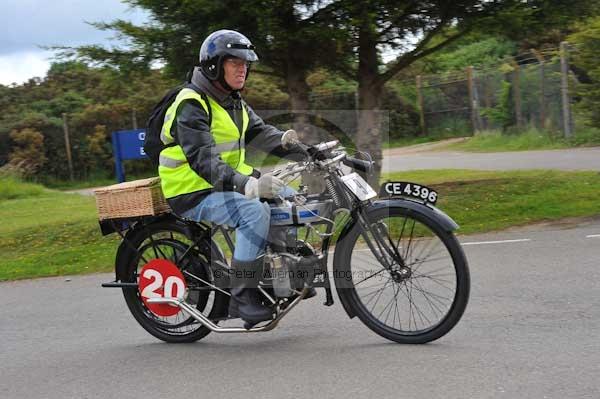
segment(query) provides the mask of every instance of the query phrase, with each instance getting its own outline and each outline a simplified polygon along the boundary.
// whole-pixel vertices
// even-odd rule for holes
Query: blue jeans
[[[263,203],[256,199],[249,199],[240,193],[228,191],[226,192],[213,192],[206,197],[196,206],[184,212],[181,216],[191,220],[212,222],[218,225],[227,225],[236,229],[236,240],[233,258],[240,261],[253,261],[263,254],[267,241],[270,225],[270,208],[267,203]],[[295,194],[295,190],[285,186],[279,194],[285,197]]]

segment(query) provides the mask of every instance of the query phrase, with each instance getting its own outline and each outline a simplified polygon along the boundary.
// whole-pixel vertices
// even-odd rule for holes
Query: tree
[[[600,128],[600,113],[599,109],[600,99],[600,66],[598,63],[598,55],[600,51],[600,17],[595,17],[584,22],[578,25],[576,32],[569,36],[569,41],[579,44],[577,50],[574,54],[574,58],[573,63],[580,69],[584,71],[587,81],[579,86],[578,94],[582,97],[578,107],[584,114],[592,126]]]
[[[463,70],[470,66],[486,67],[496,65],[498,61],[508,56],[516,54],[517,47],[517,43],[502,37],[496,35],[477,34],[469,34],[443,49],[425,58],[421,63],[422,73],[435,74],[451,71]]]
[[[132,70],[148,68],[157,60],[164,63],[167,73],[180,79],[195,61],[199,45],[209,32],[225,27],[239,30],[251,37],[258,47],[264,69],[258,68],[252,73],[267,73],[281,77],[289,93],[292,110],[308,109],[308,85],[306,81],[309,72],[320,66],[354,78],[358,84],[358,105],[360,115],[355,143],[360,148],[373,154],[376,161],[381,161],[380,107],[384,86],[396,75],[417,61],[444,48],[473,30],[502,33],[511,38],[524,38],[543,29],[551,29],[597,10],[597,0],[585,0],[567,3],[557,0],[492,0],[428,1],[368,0],[358,2],[351,0],[310,1],[274,0],[260,1],[250,0],[198,1],[186,2],[175,0],[127,0],[130,5],[148,10],[152,24],[140,27],[122,20],[96,24],[98,28],[116,30],[120,37],[128,40],[130,47],[106,49],[97,46],[76,48],[80,56],[118,66],[125,74]],[[383,57],[384,53],[393,59],[385,64]],[[373,180],[379,177],[379,168]]]
[[[44,138],[42,134],[35,130],[26,128],[26,129],[11,132],[10,137],[15,143],[12,151],[9,156],[9,167],[14,170],[23,177],[32,177],[39,171],[46,161],[44,146]]]
[[[225,28],[236,29],[248,36],[256,46],[261,61],[252,73],[265,74],[279,79],[289,96],[292,110],[307,110],[309,106],[309,87],[306,80],[311,71],[320,66],[331,67],[348,60],[352,50],[345,46],[344,32],[337,21],[329,18],[331,10],[319,0],[295,1],[291,0],[277,1],[236,0],[214,1],[200,0],[191,2],[152,0],[126,0],[129,5],[147,10],[151,17],[151,23],[143,26],[137,26],[130,22],[121,20],[93,24],[99,29],[117,31],[117,37],[125,41],[128,47],[105,48],[101,46],[82,46],[74,48],[62,48],[62,57],[75,55],[80,59],[117,67],[127,74],[137,71],[147,71],[156,63],[164,64],[165,73],[172,78],[183,79],[192,66],[197,64],[200,45],[206,36],[214,30]]]
[[[501,33],[515,37],[523,38],[542,28],[547,29],[565,22],[569,17],[578,18],[597,9],[597,1],[589,0],[566,4],[557,0],[533,0],[427,1],[372,0],[361,2],[339,0],[339,7],[332,7],[333,13],[337,19],[346,21],[345,29],[350,33],[358,66],[354,71],[345,68],[340,72],[347,73],[354,72],[358,83],[358,100],[360,115],[356,140],[357,147],[372,154],[377,164],[381,165],[380,105],[384,86],[397,74],[417,61],[444,48],[470,32],[476,30]],[[394,58],[387,63],[383,62],[382,53],[385,49],[394,54]],[[370,181],[377,184],[380,171],[379,167]]]

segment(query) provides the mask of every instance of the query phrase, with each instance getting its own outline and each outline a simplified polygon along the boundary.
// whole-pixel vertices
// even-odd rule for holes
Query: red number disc
[[[181,311],[179,307],[167,304],[148,304],[147,299],[151,298],[174,297],[183,298],[186,290],[185,280],[182,274],[175,264],[165,259],[153,259],[143,267],[140,273],[139,284],[139,290],[143,301],[147,308],[152,311],[155,315],[166,317],[175,315]]]

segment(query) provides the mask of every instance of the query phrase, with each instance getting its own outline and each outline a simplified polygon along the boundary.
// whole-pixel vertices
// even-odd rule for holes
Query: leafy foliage
[[[46,162],[46,158],[44,148],[44,137],[40,132],[26,127],[25,129],[12,131],[9,137],[14,141],[15,145],[9,156],[9,168],[15,171],[21,176],[26,177],[30,177],[36,174]]]
[[[423,61],[424,65],[424,72],[429,73],[438,73],[457,70],[463,70],[469,66],[475,66],[484,67],[497,64],[498,60],[515,53],[516,49],[516,43],[507,39],[500,37],[477,34],[475,35],[470,35],[462,39],[437,53],[432,54]]]
[[[67,58],[53,64],[45,79],[35,78],[21,85],[8,87],[0,85],[0,165],[7,164],[14,145],[10,132],[34,129],[43,135],[45,166],[32,172],[54,179],[68,176],[63,130],[62,113],[67,114],[76,173],[79,178],[112,174],[109,132],[143,125],[151,108],[167,89],[177,84],[196,62],[200,43],[209,32],[225,27],[237,29],[248,35],[257,47],[261,61],[253,70],[244,96],[255,109],[272,109],[317,107],[352,110],[358,107],[362,122],[356,130],[369,151],[376,153],[381,149],[378,132],[372,125],[378,121],[367,111],[379,108],[389,110],[390,136],[397,139],[418,135],[415,91],[395,83],[393,78],[411,76],[406,72],[435,73],[474,64],[483,65],[514,51],[533,36],[551,38],[557,28],[562,36],[572,29],[572,22],[598,11],[598,0],[588,0],[567,4],[558,0],[446,1],[417,2],[378,0],[359,2],[340,0],[325,2],[311,0],[295,1],[187,1],[127,0],[131,6],[145,9],[150,14],[151,22],[140,27],[122,20],[94,24],[97,28],[114,32],[121,42],[109,48],[90,46],[62,49],[64,55],[76,55],[75,60]],[[598,50],[593,42],[594,19],[577,28],[582,32],[575,40],[585,41],[580,64],[596,80],[594,57]],[[582,107],[592,121],[600,119],[594,106],[600,99],[600,91],[589,85],[582,92]],[[487,110],[497,120],[507,119],[511,111],[507,107]],[[130,164],[138,172],[144,173],[144,165]]]
[[[598,54],[600,54],[600,17],[595,17],[578,26],[578,31],[569,37],[570,40],[579,44],[578,49],[575,53],[574,61],[577,66],[585,70],[586,74],[589,78],[588,82],[579,86],[579,93],[581,100],[578,107],[588,121],[591,126],[600,127],[600,65],[598,62]]]
[[[43,194],[45,190],[42,185],[25,182],[23,181],[10,171],[10,167],[4,167],[0,169],[0,201],[23,198],[37,197]]]
[[[481,115],[488,118],[493,123],[502,126],[503,130],[505,130],[514,123],[514,111],[512,99],[512,84],[507,81],[501,81],[501,90],[500,90],[498,103],[495,107],[485,108],[481,109]]]

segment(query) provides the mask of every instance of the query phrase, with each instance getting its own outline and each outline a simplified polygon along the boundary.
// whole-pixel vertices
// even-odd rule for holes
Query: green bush
[[[584,146],[600,145],[600,129],[586,127],[578,129],[571,139],[565,139],[560,132],[544,130],[540,130],[532,127],[522,131],[512,127],[506,131],[492,130],[479,132],[476,136],[465,142],[453,144],[446,148],[462,151],[483,152],[510,151],[523,151],[532,150],[555,149]]]
[[[574,136],[569,139],[568,143],[575,146],[583,146],[600,145],[600,128],[582,127],[575,132]]]
[[[598,106],[600,103],[600,65],[598,62],[598,54],[600,50],[600,17],[594,17],[576,26],[578,30],[567,39],[570,41],[578,44],[577,51],[573,52],[573,64],[577,66],[588,77],[587,81],[578,86],[577,91],[580,98],[579,102],[576,107],[578,111],[584,115],[588,124],[594,127],[600,128],[600,112],[598,112]]]
[[[43,186],[37,184],[25,182],[22,181],[18,178],[5,172],[0,172],[0,201],[21,198],[33,197],[42,195],[45,190]]]

